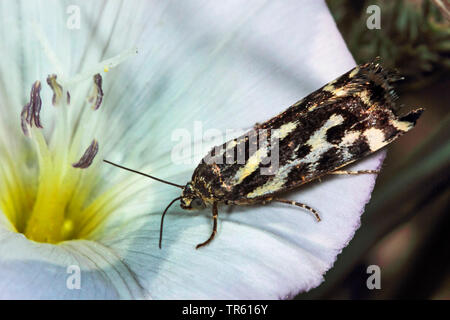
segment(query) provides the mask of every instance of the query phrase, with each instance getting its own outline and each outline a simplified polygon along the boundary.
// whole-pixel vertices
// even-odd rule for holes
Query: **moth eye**
[[[196,198],[192,200],[192,207],[196,208],[200,208],[203,207],[203,202],[200,198]]]

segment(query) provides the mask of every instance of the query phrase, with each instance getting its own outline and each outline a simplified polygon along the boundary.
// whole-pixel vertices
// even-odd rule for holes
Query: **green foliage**
[[[430,0],[418,1],[397,0],[393,1],[369,0],[327,0],[329,7],[348,46],[358,63],[367,62],[377,56],[381,56],[387,68],[397,68],[406,79],[405,84],[408,88],[417,88],[437,80],[450,71],[450,22],[445,20],[438,8]],[[367,29],[366,21],[370,14],[366,12],[367,7],[374,4],[381,8],[381,29]]]

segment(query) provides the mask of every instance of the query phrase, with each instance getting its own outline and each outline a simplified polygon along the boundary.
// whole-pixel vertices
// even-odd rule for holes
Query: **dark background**
[[[400,98],[397,103],[406,105],[401,112],[406,112],[413,107],[422,107],[426,109],[415,129],[391,145],[370,201],[362,218],[362,224],[354,238],[338,257],[334,267],[327,273],[321,286],[306,293],[298,295],[298,299],[450,299],[450,223],[449,206],[450,129],[450,0],[425,1],[413,0],[378,1],[372,0],[327,0],[328,5],[345,40],[357,63],[363,63],[380,56],[385,67],[397,69],[405,78],[396,88]],[[369,275],[366,271],[368,265],[378,265],[381,269],[381,289],[369,290],[365,283]],[[381,29],[368,29],[366,25],[367,18],[372,14],[366,12],[367,6],[376,4],[381,8]]]

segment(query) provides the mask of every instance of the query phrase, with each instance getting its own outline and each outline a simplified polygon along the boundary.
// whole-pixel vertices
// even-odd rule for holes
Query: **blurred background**
[[[345,40],[357,63],[364,63],[380,55],[384,66],[397,69],[406,79],[397,85],[398,103],[406,105],[402,112],[418,106],[427,109],[414,130],[390,145],[382,171],[378,178],[372,197],[362,217],[362,224],[354,238],[338,257],[334,267],[327,273],[321,286],[306,293],[298,295],[296,299],[450,299],[450,146],[450,0],[327,0],[328,5]],[[366,269],[370,265],[378,265],[381,270],[381,290],[367,288],[366,281],[369,276]],[[379,5],[381,21],[380,29],[367,29],[366,21],[373,13],[366,13],[369,5]]]

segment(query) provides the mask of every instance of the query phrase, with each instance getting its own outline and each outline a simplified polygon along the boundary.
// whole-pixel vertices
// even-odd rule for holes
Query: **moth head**
[[[205,204],[202,199],[195,191],[195,190],[190,182],[184,187],[180,201],[180,205],[182,209],[189,210],[193,210],[202,209],[206,207]]]

